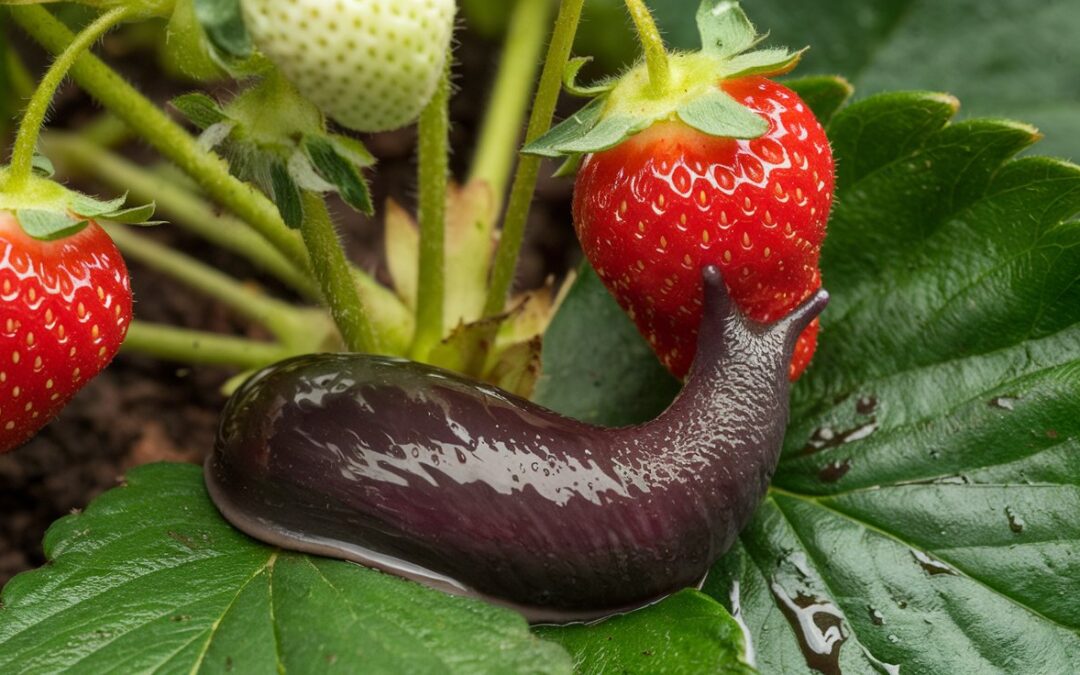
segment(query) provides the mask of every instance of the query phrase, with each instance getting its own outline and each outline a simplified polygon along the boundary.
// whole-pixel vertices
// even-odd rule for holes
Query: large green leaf
[[[1000,116],[1026,120],[1048,135],[1042,151],[1080,159],[1080,92],[1075,75],[1080,58],[1080,4],[1072,0],[949,0],[940,2],[908,0],[742,0],[746,11],[758,29],[771,33],[766,45],[809,46],[797,74],[837,73],[850,79],[862,96],[910,87],[952,92],[965,102],[964,116]],[[699,0],[649,0],[669,44],[684,49],[696,48],[698,37],[693,15]],[[599,40],[616,40],[616,21],[594,28]],[[595,0],[617,11],[618,0]],[[630,38],[629,26],[623,44]]]
[[[200,470],[194,466],[158,464],[131,471],[125,485],[98,498],[84,513],[63,518],[51,528],[44,542],[50,565],[14,578],[4,589],[0,609],[0,672],[235,672],[239,673],[322,672],[332,667],[342,672],[385,673],[508,672],[569,673],[571,660],[558,646],[534,638],[521,616],[480,602],[457,598],[352,564],[284,552],[257,544],[229,526],[217,513],[205,493]]]
[[[820,346],[813,366],[794,389],[792,421],[771,493],[736,547],[713,569],[704,589],[746,622],[756,666],[768,674],[820,671],[952,673],[1080,673],[1080,362],[1080,184],[1080,168],[1055,159],[1010,159],[1038,138],[1027,125],[984,119],[949,124],[956,100],[935,93],[879,94],[839,110],[827,124],[840,169],[837,200],[822,258],[824,281],[834,300],[823,316]],[[625,359],[636,332],[626,320],[599,325],[616,307],[591,274],[585,272],[556,318],[545,346],[547,403],[605,423],[629,423],[625,402],[642,396],[657,406],[656,389],[669,383],[647,355],[636,366]],[[582,391],[611,391],[583,409],[577,402]],[[588,331],[587,350],[574,345]]]

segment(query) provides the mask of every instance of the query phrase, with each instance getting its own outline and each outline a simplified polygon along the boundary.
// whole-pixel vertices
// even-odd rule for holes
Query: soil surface
[[[201,462],[212,446],[220,410],[225,400],[219,391],[231,371],[164,362],[122,353],[101,375],[88,384],[54,422],[20,450],[0,456],[0,586],[17,573],[45,563],[41,540],[53,520],[82,508],[100,493],[116,485],[128,468],[156,461]],[[561,275],[580,259],[570,223],[571,182],[550,177],[550,166],[542,172],[519,269],[518,287],[537,288],[549,274]],[[147,268],[131,264],[137,319],[250,337],[267,337],[222,307]],[[464,177],[497,58],[498,45],[465,33],[460,35],[454,81],[458,89],[452,108],[455,176]],[[372,186],[378,206],[389,196],[411,208],[415,201],[415,134],[409,130],[362,138],[379,159]],[[151,54],[131,46],[131,37],[120,33],[107,39],[101,48],[107,60],[159,103],[197,87],[189,83],[164,80]],[[183,231],[166,225],[149,234],[245,281],[257,284],[282,297],[296,299],[241,259],[214,248]],[[381,210],[370,220],[337,205],[334,209],[351,258],[385,280],[385,265],[382,259]],[[101,112],[88,96],[69,83],[56,100],[52,126],[75,130]],[[47,62],[38,47],[21,39],[17,48],[37,74]],[[133,142],[122,151],[141,162],[153,162],[156,156],[141,142]],[[93,182],[79,182],[74,187],[103,196],[114,196]]]

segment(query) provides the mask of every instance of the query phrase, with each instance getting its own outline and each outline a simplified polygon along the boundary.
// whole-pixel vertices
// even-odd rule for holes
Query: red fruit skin
[[[687,373],[695,350],[702,305],[701,268],[707,264],[718,264],[735,302],[752,319],[768,323],[782,317],[820,286],[819,255],[832,202],[834,183],[832,154],[825,132],[805,103],[793,91],[760,76],[721,82],[723,90],[768,121],[769,131],[750,141],[709,136],[677,121],[657,123],[614,148],[586,156],[576,178],[573,206],[575,227],[585,254],[607,287],[636,324],[666,367],[680,379]],[[814,351],[819,323],[815,322],[800,336],[790,374],[794,381],[806,367]]]
[[[132,294],[126,265],[114,243],[95,222],[74,236],[50,242],[35,240],[24,233],[10,212],[0,211],[0,454],[22,445],[61,411],[79,389],[102,370],[116,354],[131,322]]]

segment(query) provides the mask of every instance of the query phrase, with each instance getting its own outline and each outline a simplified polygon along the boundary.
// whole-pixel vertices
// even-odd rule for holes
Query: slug
[[[322,354],[297,357],[266,368],[249,379],[227,403],[214,452],[207,460],[205,475],[210,496],[227,521],[254,538],[284,548],[358,562],[454,593],[481,598],[519,610],[532,622],[563,622],[593,619],[643,606],[700,581],[716,558],[726,552],[763,497],[777,462],[788,418],[788,366],[798,334],[826,306],[827,294],[821,290],[777,323],[766,325],[746,320],[731,301],[716,266],[703,268],[705,305],[694,365],[680,395],[657,419],[639,426],[606,428],[575,421],[523,399],[441,369],[404,360],[355,354]]]

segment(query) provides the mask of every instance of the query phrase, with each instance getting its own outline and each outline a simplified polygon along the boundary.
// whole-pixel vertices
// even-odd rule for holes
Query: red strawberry
[[[822,284],[817,263],[834,192],[833,163],[828,138],[809,107],[794,92],[766,78],[792,70],[802,53],[779,49],[754,49],[762,40],[735,1],[703,0],[696,15],[703,48],[696,52],[667,53],[645,5],[639,0],[626,0],[644,46],[645,60],[618,79],[582,90],[573,81],[584,60],[573,61],[566,75],[571,92],[597,98],[523,150],[534,155],[568,157],[567,168],[583,155],[575,186],[573,209],[575,226],[587,259],[670,371],[681,378],[688,371],[695,350],[702,303],[701,267],[718,264],[735,301],[750,318],[767,323],[785,315]],[[817,321],[800,335],[789,373],[793,380],[806,368],[816,345]]]
[[[101,371],[117,352],[131,320],[132,296],[126,265],[113,242],[99,226],[92,222],[75,235],[47,242],[27,236],[10,211],[0,210],[0,452],[10,451],[26,441],[55,416],[83,385]]]

